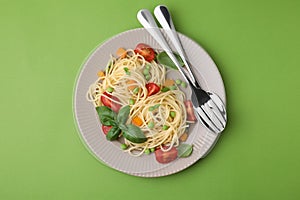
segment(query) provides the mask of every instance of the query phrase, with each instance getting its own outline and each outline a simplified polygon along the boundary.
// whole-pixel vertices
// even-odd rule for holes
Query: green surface
[[[189,1],[137,1],[132,0],[120,1],[33,1],[18,1],[0,0],[0,58],[1,62],[0,85],[1,96],[0,111],[1,132],[0,145],[0,199],[6,200],[15,199],[133,199],[201,199],[209,200],[220,199],[224,200],[257,199],[300,199],[300,167],[299,150],[300,128],[299,121],[300,81],[299,77],[300,69],[299,55],[300,51],[300,1],[293,0],[279,1],[239,1],[235,0]],[[101,164],[86,150],[79,137],[73,117],[72,104],[73,87],[80,66],[86,57],[95,46],[112,36],[129,29],[140,27],[136,17],[137,11],[142,8],[152,9],[160,3],[167,4],[174,16],[174,21],[178,30],[195,40],[205,48],[217,63],[225,83],[228,100],[228,126],[214,150],[204,159],[178,174],[159,178],[142,178],[126,175]]]

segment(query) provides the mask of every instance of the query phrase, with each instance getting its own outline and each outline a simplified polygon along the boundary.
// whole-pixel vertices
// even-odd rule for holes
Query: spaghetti
[[[87,100],[93,103],[95,107],[102,106],[101,97],[104,96],[114,103],[120,106],[130,105],[130,113],[127,123],[132,123],[135,119],[139,119],[139,127],[147,137],[147,141],[142,143],[135,143],[124,138],[124,143],[129,147],[124,150],[132,155],[137,156],[142,155],[146,150],[160,148],[165,152],[179,145],[179,137],[184,134],[188,125],[187,126],[186,108],[184,102],[185,96],[183,92],[178,88],[166,91],[160,91],[153,95],[149,96],[149,92],[146,86],[147,83],[154,83],[162,88],[165,83],[167,71],[164,65],[162,65],[153,60],[150,62],[146,61],[143,56],[130,49],[126,51],[126,55],[118,58],[111,56],[104,74],[98,78],[96,82],[91,85],[87,93]],[[110,88],[112,96],[105,95],[108,88]],[[145,70],[147,73],[145,76]]]

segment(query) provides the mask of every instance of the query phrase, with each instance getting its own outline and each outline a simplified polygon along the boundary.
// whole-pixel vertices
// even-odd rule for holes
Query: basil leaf
[[[101,124],[107,126],[115,126],[116,125],[116,121],[115,123],[114,119],[111,118],[106,116],[102,116],[100,117],[99,117]]]
[[[130,110],[130,106],[128,105],[123,107],[119,110],[117,117],[117,122],[120,126],[120,124],[125,124],[127,121],[129,116]]]
[[[96,107],[97,112],[100,118],[103,117],[109,118],[113,120],[116,118],[116,114],[115,112],[111,110],[112,109],[106,106],[98,106],[100,107]]]
[[[117,139],[121,131],[119,127],[115,126],[113,126],[109,131],[106,136],[107,140],[111,140],[109,141],[115,140]]]
[[[126,125],[124,124],[118,124],[118,127],[122,130],[120,131],[126,132],[128,130]]]
[[[128,124],[130,125],[127,125],[127,130],[125,131],[123,131],[123,136],[128,140],[134,143],[142,143],[146,141],[147,141],[147,139],[144,134],[140,128],[132,124]]]
[[[164,50],[163,52],[162,52],[157,55],[157,59],[159,63],[164,65],[169,68],[171,68],[177,70],[178,70],[176,66]],[[173,53],[182,67],[184,64],[182,60],[178,54],[174,53]]]
[[[183,144],[181,144],[177,147],[178,153],[178,157],[187,157],[191,154],[193,150],[193,146],[189,144],[181,143]]]
[[[107,126],[115,126],[116,124],[115,120],[116,116],[116,113],[113,111],[108,107],[104,106],[99,106],[101,107],[96,107],[97,113],[98,113],[101,124]]]

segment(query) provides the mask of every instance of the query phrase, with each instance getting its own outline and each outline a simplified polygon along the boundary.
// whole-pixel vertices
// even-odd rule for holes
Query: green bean
[[[135,103],[134,99],[130,99],[129,102],[130,105],[134,105]]]
[[[139,92],[139,87],[137,87],[133,89],[133,93],[136,94]]]
[[[125,144],[123,142],[120,146],[122,150],[124,150],[128,148],[129,147]]]
[[[149,149],[147,149],[143,152],[148,155],[151,153]]]
[[[179,79],[178,79],[174,81],[176,82],[175,83],[178,85],[179,85],[183,82]]]
[[[153,129],[155,124],[154,123],[153,121],[150,121],[147,126],[148,126],[149,129]]]
[[[186,88],[187,87],[187,83],[186,82],[182,82],[181,85],[182,87]]]
[[[171,111],[170,114],[170,115],[173,119],[174,117],[175,119],[176,113],[175,111]]]
[[[143,72],[144,75],[148,75],[149,73],[149,69],[144,69]]]
[[[115,90],[111,87],[108,87],[107,90],[107,92],[111,93]]]
[[[148,82],[151,78],[150,74],[146,74],[148,75],[145,75],[145,78]]]
[[[171,86],[170,87],[171,90],[176,90],[177,88],[177,86],[175,85],[173,85]]]

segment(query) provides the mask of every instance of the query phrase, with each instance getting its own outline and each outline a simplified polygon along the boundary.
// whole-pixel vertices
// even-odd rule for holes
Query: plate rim
[[[127,34],[131,32],[135,32],[145,30],[145,28],[136,28],[121,32],[106,39],[102,42],[95,46],[85,58],[81,64],[79,68],[76,76],[74,85],[73,89],[72,104],[73,116],[74,122],[76,126],[77,132],[81,141],[84,145],[86,149],[91,153],[96,160],[108,167],[120,172],[135,176],[146,177],[158,177],[165,176],[177,173],[187,168],[206,156],[208,152],[207,152],[201,157],[186,164],[180,168],[178,168],[172,171],[165,170],[169,167],[167,166],[160,169],[149,172],[142,173],[136,172],[138,173],[131,173],[121,169],[111,166],[100,158],[93,150],[93,149],[88,143],[88,142],[84,136],[80,127],[78,119],[78,114],[76,108],[76,101],[77,91],[80,79],[82,75],[83,70],[89,61],[100,47],[119,37],[124,34]],[[209,57],[211,59],[217,70],[216,71],[221,80],[221,87],[224,93],[224,98],[223,100],[226,106],[226,93],[225,89],[224,82],[216,64],[206,50],[198,43],[192,39],[182,33],[178,32],[180,37],[184,37],[199,46]],[[219,138],[220,134],[219,133],[211,145],[213,147],[208,149],[210,150],[214,147],[217,142]]]

